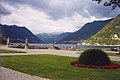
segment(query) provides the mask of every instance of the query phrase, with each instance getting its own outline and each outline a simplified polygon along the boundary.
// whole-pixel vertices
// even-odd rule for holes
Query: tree
[[[111,6],[113,11],[115,9],[118,8],[116,7],[120,8],[120,0],[109,0],[104,2],[104,6]],[[91,1],[95,1],[99,4],[104,0],[93,0]]]

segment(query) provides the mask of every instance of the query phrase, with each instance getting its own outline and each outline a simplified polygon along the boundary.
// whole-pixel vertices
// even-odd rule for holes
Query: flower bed
[[[74,61],[70,63],[72,66],[79,67],[88,68],[101,69],[116,69],[120,67],[118,64],[112,63],[108,65],[102,66],[91,65],[79,64],[78,61]]]

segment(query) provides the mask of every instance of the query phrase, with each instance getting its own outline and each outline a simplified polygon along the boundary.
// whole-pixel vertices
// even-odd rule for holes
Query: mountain
[[[67,36],[63,38],[60,42],[64,42],[62,43],[67,42],[77,42],[88,39],[89,38],[95,34],[100,30],[113,19],[108,19],[110,20],[98,21],[93,21],[95,22],[85,24],[82,28],[75,32],[71,33]]]
[[[64,32],[66,33],[62,33],[58,35],[57,34],[56,41],[58,43],[60,43],[60,39],[61,41],[62,39],[70,34],[70,32]]]
[[[108,24],[101,30],[96,34],[86,41],[85,42],[85,43],[90,44],[94,44],[107,45],[120,45],[120,13],[117,17]]]
[[[44,33],[36,34],[36,36],[46,43],[53,43],[53,41],[57,43],[60,43],[58,42],[70,33],[68,32],[64,33]]]
[[[25,27],[20,27],[16,25],[4,25],[0,24],[0,35],[1,41],[0,39],[1,42],[0,43],[6,43],[7,38],[9,37],[10,38],[10,42],[14,43],[18,42],[18,43],[22,42],[21,43],[25,42],[26,37],[27,38],[29,43],[43,43],[43,41],[38,38],[29,30]]]
[[[49,34],[45,33],[39,33],[41,34],[36,34],[37,37],[46,43],[53,43],[53,35],[55,37],[59,34],[52,34],[54,33]]]

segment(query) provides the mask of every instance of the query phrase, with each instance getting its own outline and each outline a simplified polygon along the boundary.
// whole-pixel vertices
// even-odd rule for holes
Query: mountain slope
[[[51,34],[47,33],[49,34],[45,33],[36,34],[36,36],[46,43],[53,43],[53,36],[54,38],[54,42],[59,43],[59,41],[69,34],[68,32],[64,33],[58,33],[60,34],[50,33]]]
[[[53,36],[56,37],[58,35],[56,34],[52,34],[54,33],[49,34],[45,33],[39,33],[41,34],[36,34],[36,36],[46,43],[53,43]]]
[[[1,43],[6,43],[6,39],[9,37],[10,38],[10,42],[16,43],[17,42],[25,42],[25,39],[28,38],[28,42],[31,43],[43,43],[43,41],[39,39],[29,30],[25,27],[19,27],[15,25],[9,25],[11,26],[5,25],[0,24],[0,33],[1,37],[0,35],[1,41]]]
[[[89,38],[95,34],[100,30],[113,19],[109,19],[111,20],[99,21],[93,21],[95,22],[85,24],[82,28],[77,31],[73,33],[71,33],[67,36],[61,40],[61,42],[68,41],[77,41],[84,40]]]
[[[99,44],[104,45],[102,44],[107,45],[120,45],[120,13],[117,17],[108,24],[101,30],[96,34],[92,37],[86,41],[86,43],[93,44]]]
[[[69,35],[70,33],[71,32],[67,32],[59,34],[56,38],[56,42],[59,43],[60,41],[61,40],[65,37]]]

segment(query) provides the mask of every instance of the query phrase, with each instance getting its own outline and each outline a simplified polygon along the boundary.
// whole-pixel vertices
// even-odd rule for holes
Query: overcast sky
[[[92,2],[92,0],[0,0],[0,23],[4,24],[13,25],[25,26],[35,34],[40,33],[44,33],[61,32],[73,32],[81,28],[85,23],[94,21],[95,20],[103,20],[111,18],[116,16],[120,13],[120,9],[117,8],[116,10],[111,10],[111,7],[104,7],[102,3],[100,4],[95,3],[97,2]]]

